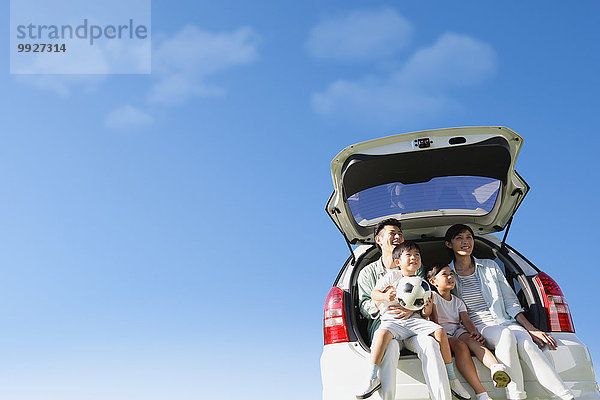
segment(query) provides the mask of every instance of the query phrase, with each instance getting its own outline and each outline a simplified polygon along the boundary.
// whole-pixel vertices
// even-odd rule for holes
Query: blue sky
[[[349,251],[323,209],[332,189],[329,164],[334,155],[349,144],[396,133],[453,126],[503,124],[526,138],[517,167],[532,188],[517,214],[508,241],[558,282],[569,301],[578,336],[588,345],[596,364],[600,366],[600,343],[593,299],[600,277],[593,252],[597,247],[597,148],[600,144],[597,122],[600,55],[598,51],[600,3],[594,2],[384,2],[332,1],[327,3],[282,1],[174,2],[152,1],[152,75],[10,75],[8,38],[3,41],[2,120],[0,155],[0,242],[0,314],[2,321],[0,353],[0,386],[3,400],[181,399],[314,399],[320,397],[319,359],[322,346],[322,311],[325,297]]]

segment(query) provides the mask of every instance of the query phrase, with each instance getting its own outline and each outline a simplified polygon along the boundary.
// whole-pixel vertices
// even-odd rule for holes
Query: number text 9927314
[[[44,53],[44,52],[51,53],[66,52],[66,44],[49,44],[41,43],[43,44],[35,43],[32,44],[28,43],[21,43],[17,45],[17,49],[19,53],[23,52]]]

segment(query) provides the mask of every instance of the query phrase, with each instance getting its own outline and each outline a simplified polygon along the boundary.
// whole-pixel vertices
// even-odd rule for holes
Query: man
[[[392,340],[387,347],[379,372],[383,400],[394,400],[396,388],[396,374],[401,346],[415,352],[421,360],[423,372],[431,399],[438,400],[451,400],[451,392],[445,365],[442,358],[439,345],[434,338],[428,335],[417,335],[402,341]],[[396,268],[393,262],[392,256],[393,248],[404,241],[400,221],[390,218],[379,223],[375,229],[375,241],[382,253],[381,258],[362,269],[358,277],[359,301],[360,311],[369,321],[368,329],[371,340],[380,323],[379,311],[375,302],[371,298],[371,293],[376,283],[388,270]],[[407,318],[412,315],[412,311],[407,310],[398,305],[388,312],[397,314],[397,318]],[[366,398],[378,388],[377,383],[375,387],[369,388],[357,398]],[[458,394],[465,394],[468,399],[468,392]]]

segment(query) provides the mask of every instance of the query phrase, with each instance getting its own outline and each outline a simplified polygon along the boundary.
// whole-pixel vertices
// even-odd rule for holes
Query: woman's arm
[[[516,316],[524,311],[514,291],[508,282],[505,276],[496,262],[492,260],[488,260],[492,262],[494,273],[495,279],[497,283],[501,293],[505,311],[507,314],[516,319]]]
[[[547,344],[550,350],[555,350],[558,345],[555,339],[549,334],[538,329],[530,323],[523,313],[519,313],[515,318],[519,324],[521,324],[529,333],[535,343],[542,347]]]

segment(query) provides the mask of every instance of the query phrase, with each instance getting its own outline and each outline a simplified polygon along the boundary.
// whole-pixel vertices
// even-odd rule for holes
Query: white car
[[[347,241],[351,254],[339,273],[326,299],[324,313],[324,345],[321,361],[323,400],[351,400],[363,387],[367,378],[370,342],[367,331],[367,321],[359,312],[357,280],[360,270],[379,257],[379,251],[374,244],[373,229],[379,221],[391,217],[400,219],[405,239],[417,241],[422,251],[423,264],[429,266],[450,260],[443,238],[447,228],[456,223],[468,224],[476,233],[474,255],[479,258],[494,259],[503,270],[525,309],[527,318],[540,329],[551,333],[559,344],[558,350],[544,352],[577,399],[600,399],[600,394],[588,349],[577,337],[567,302],[556,282],[546,273],[541,271],[516,250],[489,233],[508,230],[513,215],[529,190],[529,186],[514,169],[516,159],[523,142],[522,137],[506,127],[467,127],[425,131],[392,136],[364,142],[345,148],[333,160],[331,166],[334,190],[326,206],[326,211]],[[396,399],[429,399],[419,359],[415,355],[404,350],[398,363]],[[523,368],[528,399],[549,399],[553,396],[539,385],[527,368]],[[491,397],[497,399],[505,398],[505,391],[494,387],[488,370],[474,358],[480,379]],[[377,392],[370,398],[381,399]],[[460,376],[474,397],[472,390]],[[360,245],[352,250],[351,245]]]

